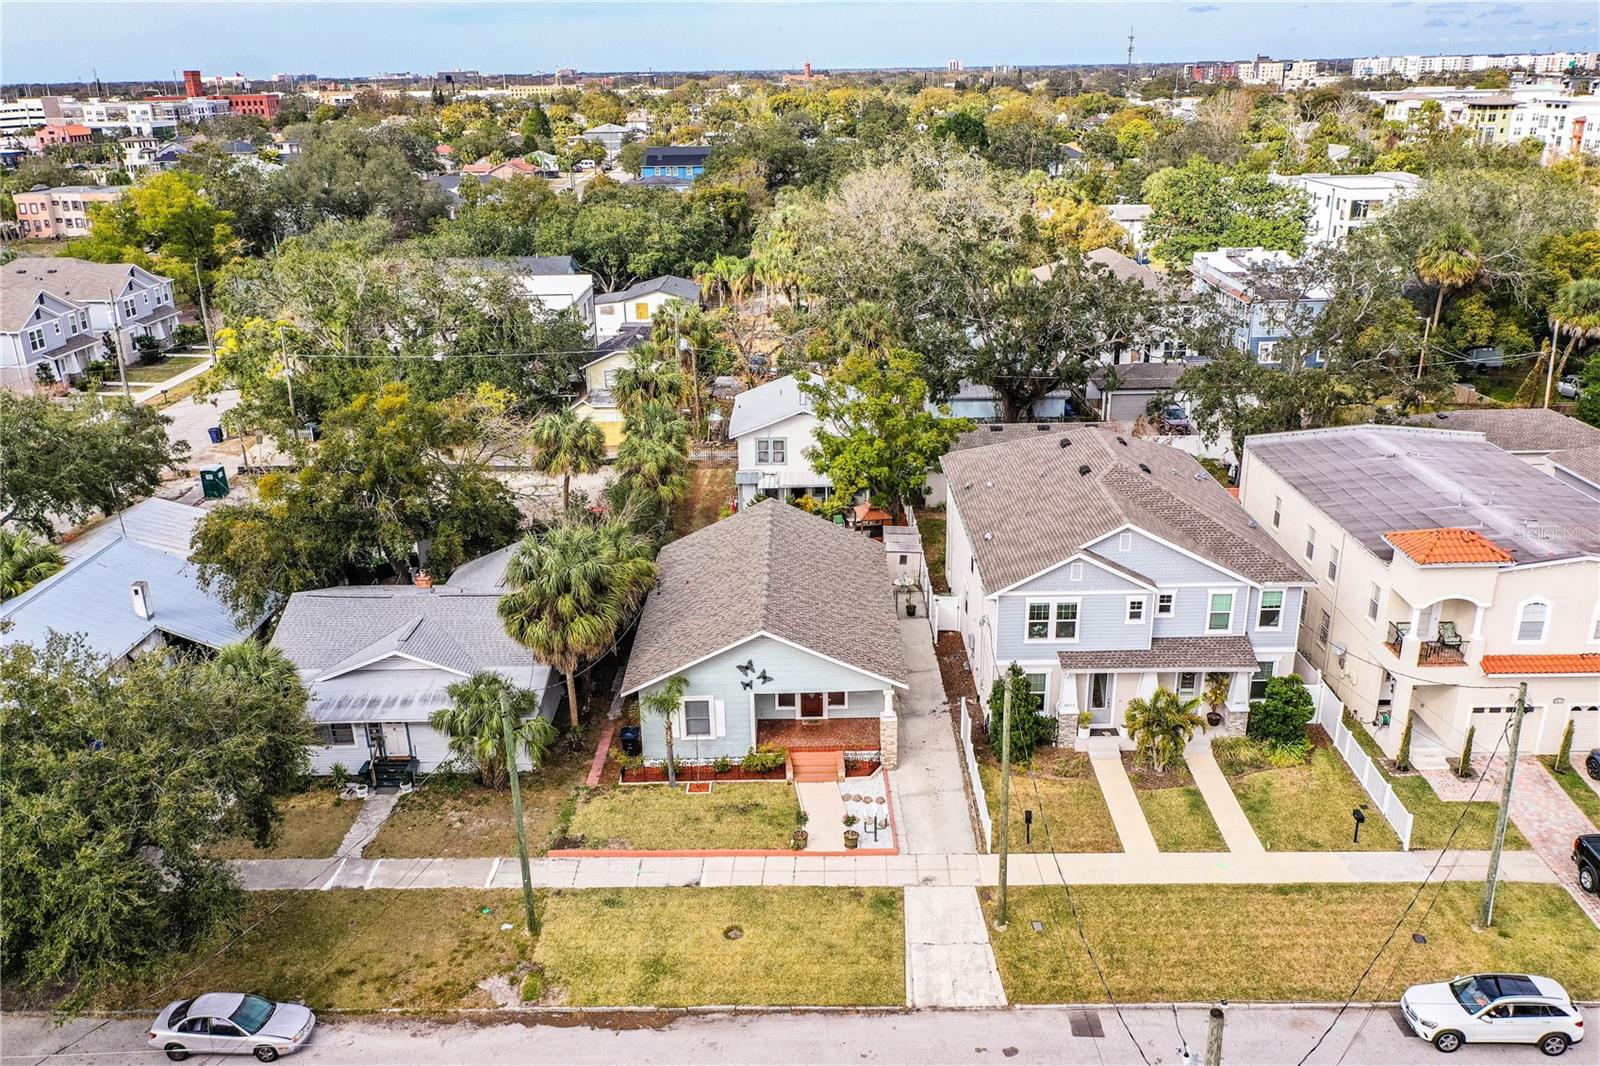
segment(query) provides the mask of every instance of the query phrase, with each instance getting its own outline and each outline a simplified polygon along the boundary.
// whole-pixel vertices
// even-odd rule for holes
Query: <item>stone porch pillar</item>
[[[898,765],[898,714],[893,708],[893,689],[883,690],[884,708],[880,716],[880,764],[886,769],[895,769]]]

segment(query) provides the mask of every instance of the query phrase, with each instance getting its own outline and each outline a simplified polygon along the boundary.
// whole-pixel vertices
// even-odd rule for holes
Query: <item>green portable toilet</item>
[[[209,498],[222,498],[227,496],[229,492],[229,485],[223,464],[200,468],[200,479],[204,497]]]

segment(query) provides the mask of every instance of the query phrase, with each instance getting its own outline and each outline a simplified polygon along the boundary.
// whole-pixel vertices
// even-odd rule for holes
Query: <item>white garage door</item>
[[[1571,719],[1573,723],[1573,737],[1572,751],[1575,762],[1580,760],[1583,753],[1600,746],[1600,706],[1574,706],[1571,713]]]

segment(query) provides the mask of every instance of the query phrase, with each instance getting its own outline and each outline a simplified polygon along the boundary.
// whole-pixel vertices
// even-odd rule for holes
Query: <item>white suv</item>
[[[1482,974],[1460,977],[1448,982],[1411,986],[1400,999],[1402,1013],[1413,1031],[1443,1052],[1454,1052],[1464,1043],[1521,1043],[1537,1045],[1545,1055],[1557,1056],[1582,1039],[1584,1020],[1561,985],[1548,978],[1528,975]]]

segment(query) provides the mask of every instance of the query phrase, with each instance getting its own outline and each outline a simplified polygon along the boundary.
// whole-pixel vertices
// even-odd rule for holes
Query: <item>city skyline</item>
[[[1600,48],[1600,26],[1593,3],[1414,3],[1407,0],[1333,3],[1249,3],[1222,0],[1178,3],[672,3],[243,3],[219,5],[176,3],[8,3],[0,20],[19,23],[74,10],[74,48],[67,51],[28,46],[30,35],[6,32],[0,54],[6,83],[165,80],[174,66],[263,79],[278,72],[365,77],[397,70],[420,74],[452,69],[521,73],[570,68],[587,71],[796,69],[808,61],[817,69],[941,67],[952,58],[971,66],[1121,63],[1132,26],[1135,62],[1156,63],[1269,55],[1288,59],[1403,54],[1545,51]]]

